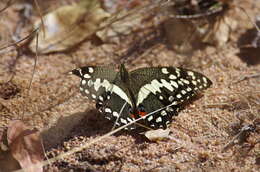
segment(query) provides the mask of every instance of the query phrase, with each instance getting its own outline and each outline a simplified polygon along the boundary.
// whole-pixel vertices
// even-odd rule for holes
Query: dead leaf
[[[7,145],[5,144],[7,144],[6,133],[7,129],[0,128],[0,154],[2,150],[3,151],[7,151],[8,149]]]
[[[158,130],[150,130],[146,132],[145,131],[145,136],[151,141],[157,141],[164,140],[169,138],[170,129],[164,129],[166,130],[160,129],[156,129]]]
[[[9,127],[7,131],[7,138],[11,153],[13,156],[19,163],[22,169],[27,168],[26,172],[35,172],[35,171],[39,172],[43,171],[42,167],[40,166],[29,167],[44,160],[44,151],[42,145],[42,141],[39,132],[35,130],[31,130],[21,121],[17,120],[12,122],[11,122]]]
[[[61,7],[56,10],[49,13],[43,17],[44,29],[41,28],[39,31],[38,42],[38,52],[42,54],[53,52],[58,52],[67,50],[71,48],[84,40],[90,36],[95,33],[98,28],[101,21],[110,16],[110,14],[104,11],[100,6],[100,2],[97,0],[82,0],[77,4],[68,5]],[[37,37],[35,37],[31,43],[30,46],[31,51],[35,52],[36,48],[36,42]],[[35,28],[39,28],[41,23],[39,19],[35,24]]]
[[[3,172],[7,172],[16,170],[20,169],[20,167],[19,163],[15,160],[11,154],[9,149],[8,148],[7,144],[7,140],[6,136],[7,128],[0,128],[0,171]]]
[[[125,36],[133,32],[134,30],[134,28],[136,28],[140,27],[142,19],[142,16],[138,13],[133,14],[128,16],[126,15],[130,12],[126,10],[124,10],[102,23],[102,25],[105,25],[104,29],[97,32],[96,35],[104,42],[111,43],[115,43],[119,44],[120,42],[120,36]],[[115,22],[112,20],[116,20]],[[126,16],[128,17],[123,17]]]
[[[10,152],[11,151],[1,151],[0,149],[0,171],[3,172],[8,172],[17,170],[21,169],[21,168],[17,160],[15,159],[14,158]]]
[[[167,20],[164,24],[164,26],[166,33],[167,39],[173,49],[180,53],[190,54],[199,49],[203,49],[207,45],[213,45],[217,47],[223,47],[227,42],[230,38],[230,34],[237,26],[237,22],[233,19],[231,14],[233,11],[225,7],[230,5],[223,1],[214,1],[211,5],[204,9],[200,8],[207,3],[203,2],[193,5],[191,4],[187,6],[183,5],[183,10],[180,6],[175,6],[166,10],[172,17]]]
[[[229,40],[231,31],[234,30],[237,26],[237,22],[229,16],[228,15],[224,15],[219,21],[215,22],[212,29],[204,36],[203,41],[203,42],[208,43],[214,45],[218,47],[221,47],[225,45],[228,41]]]
[[[166,34],[167,39],[170,45],[173,49],[179,53],[187,53],[187,54],[191,52],[195,49],[197,49],[194,47],[199,47],[199,43],[198,40],[200,39],[200,35],[194,27],[194,26],[190,21],[179,19],[170,19],[166,21],[165,20],[164,26]]]
[[[107,12],[108,10],[110,14],[111,13],[115,13],[118,12],[118,11],[123,9],[127,9],[127,10],[135,8],[137,6],[138,6],[143,3],[142,1],[138,0],[130,0],[132,1],[126,0],[119,0],[121,1],[115,0],[103,0],[103,5]]]

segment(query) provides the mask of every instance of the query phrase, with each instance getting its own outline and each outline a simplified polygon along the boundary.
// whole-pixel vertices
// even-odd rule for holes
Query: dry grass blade
[[[249,19],[249,20],[254,27],[255,27],[258,32],[259,33],[260,33],[260,29],[256,23],[252,18],[252,17],[249,16],[247,12],[244,8],[241,7],[239,8],[242,12],[243,10],[243,12]]]
[[[260,77],[260,73],[255,73],[257,74],[245,75],[240,77],[237,81],[233,81],[230,85],[232,84],[236,84],[242,81],[247,80],[251,78],[256,78]]]
[[[255,126],[251,125],[245,125],[236,136],[233,137],[231,141],[226,144],[222,149],[222,153],[223,152],[230,148],[236,144],[245,140],[248,136],[249,132],[251,132],[255,130]]]
[[[8,8],[16,2],[14,1],[18,1],[16,0],[12,1],[14,0],[8,0],[8,3],[7,1],[6,6],[1,9],[0,8],[0,13],[1,13],[7,9]]]
[[[12,46],[16,47],[18,46],[16,45],[24,41],[29,39],[30,38],[36,33],[38,32],[39,28],[37,28],[33,30],[30,34],[23,38],[13,43],[11,43],[3,47],[0,47],[0,51],[10,47],[14,47]]]

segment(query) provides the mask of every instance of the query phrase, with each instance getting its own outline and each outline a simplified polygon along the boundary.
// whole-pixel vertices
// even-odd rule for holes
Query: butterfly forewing
[[[103,93],[108,93],[108,95],[112,88],[112,84],[117,76],[117,72],[116,72],[110,68],[106,67],[105,67],[85,66],[87,67],[78,68],[73,70],[72,73],[80,77],[81,78],[80,85],[80,91],[82,95],[87,97],[92,100],[96,101],[98,100],[102,100],[106,97],[100,97],[105,94]]]

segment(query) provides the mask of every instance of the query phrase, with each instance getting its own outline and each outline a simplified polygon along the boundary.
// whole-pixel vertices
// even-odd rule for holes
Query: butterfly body
[[[126,69],[124,65],[120,65],[119,73],[107,67],[88,66],[76,69],[71,72],[81,78],[80,90],[83,95],[95,101],[97,109],[104,114],[107,119],[114,120],[116,125],[119,126],[129,123],[136,119],[144,116],[149,113],[156,111],[155,113],[146,117],[142,123],[147,126],[154,129],[161,128],[166,128],[171,122],[173,116],[176,116],[183,103],[190,99],[192,97],[199,91],[209,87],[212,83],[208,78],[201,74],[193,71],[179,68],[169,67],[156,67],[142,68],[129,72]],[[132,124],[128,129],[135,128]]]

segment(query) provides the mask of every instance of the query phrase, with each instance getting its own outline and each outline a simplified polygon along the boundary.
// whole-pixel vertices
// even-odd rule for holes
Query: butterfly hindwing
[[[172,119],[173,116],[177,115],[178,109],[179,111],[178,105],[174,105],[167,107],[165,106],[163,102],[156,97],[157,96],[153,94],[149,94],[147,98],[148,101],[144,101],[141,105],[146,113],[144,114],[148,114],[151,113],[150,115],[146,117],[144,121],[145,125],[150,127],[151,128],[167,128],[167,125],[171,123]]]
[[[103,102],[103,103],[98,109],[104,114],[107,119],[114,121],[116,126],[121,126],[126,124],[134,120],[134,118],[129,115],[129,113],[132,107],[130,104],[117,94],[116,95],[115,90],[113,90],[111,95],[107,97],[109,98],[109,99]],[[132,126],[127,127],[127,129],[133,129],[134,127],[134,125],[130,125]]]

